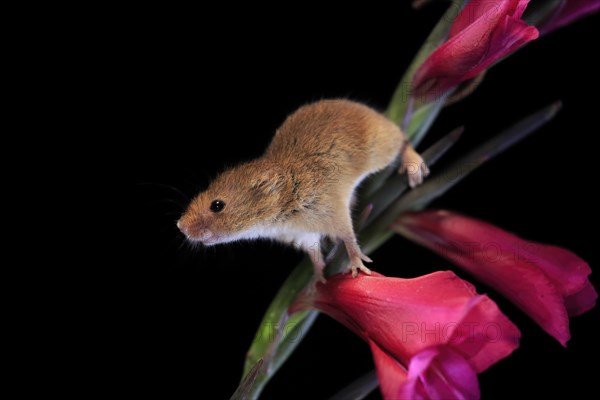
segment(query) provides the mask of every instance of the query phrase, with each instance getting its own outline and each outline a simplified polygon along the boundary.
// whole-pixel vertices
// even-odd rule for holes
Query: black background
[[[130,299],[121,306],[125,319],[115,323],[114,331],[121,350],[118,364],[135,392],[171,395],[218,393],[220,398],[228,398],[238,385],[245,354],[267,306],[301,255],[283,246],[261,242],[233,244],[192,251],[174,225],[186,202],[172,187],[191,197],[223,168],[259,156],[284,118],[302,104],[322,98],[349,97],[383,110],[406,67],[445,7],[438,4],[416,13],[404,2],[391,8],[338,10],[330,15],[317,8],[286,11],[254,6],[216,11],[145,9],[138,12],[114,59],[117,111],[127,118],[126,135],[136,141],[128,160],[133,166],[134,222],[124,234],[135,250],[133,260],[114,277],[123,280]],[[599,260],[595,239],[597,196],[590,191],[596,181],[597,97],[599,62],[589,55],[598,40],[598,17],[593,17],[536,41],[491,70],[477,92],[463,102],[444,110],[422,147],[461,124],[466,126],[465,135],[444,160],[453,160],[518,119],[560,98],[565,107],[553,122],[468,177],[430,207],[451,209],[489,221],[525,238],[570,248],[596,268]],[[522,331],[521,347],[512,355],[479,376],[483,398],[570,396],[574,398],[594,392],[598,372],[597,309],[571,321],[572,338],[565,350],[512,305],[485,286],[478,289],[491,295]],[[263,392],[263,399],[327,398],[373,366],[368,346],[338,323],[321,315],[298,349]],[[452,267],[447,261],[397,236],[372,255],[374,269],[387,275],[410,277]],[[600,288],[597,272],[591,279]],[[443,169],[443,161],[433,171]]]

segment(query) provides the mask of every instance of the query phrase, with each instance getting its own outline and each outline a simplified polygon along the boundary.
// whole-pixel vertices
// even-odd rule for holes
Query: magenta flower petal
[[[377,373],[378,379],[380,383],[380,389],[384,399],[393,399],[398,398],[403,383],[407,378],[407,367],[403,366],[397,359],[379,347],[379,345],[372,340],[368,340],[372,353]]]
[[[405,399],[477,399],[481,396],[476,372],[464,358],[447,346],[442,345],[423,350],[412,358],[409,366],[408,379],[401,384],[399,389],[395,392],[395,396],[389,396],[390,398]]]
[[[401,383],[407,380],[407,370],[413,357],[428,348],[443,345],[460,355],[475,372],[480,372],[507,356],[518,346],[520,335],[519,331],[487,296],[477,295],[473,286],[457,277],[453,272],[444,271],[412,279],[389,278],[376,274],[370,276],[360,275],[356,278],[346,275],[337,275],[329,278],[325,284],[318,284],[314,292],[303,292],[290,308],[290,313],[308,308],[315,308],[333,317],[368,342],[371,347],[385,398],[396,398],[391,394],[399,392]],[[440,356],[435,367],[445,359]],[[451,376],[445,371],[443,376]]]
[[[568,250],[558,247],[532,242],[523,242],[519,251],[519,257],[524,260],[536,263],[553,283],[566,303],[570,298],[576,310],[575,314],[569,311],[569,307],[567,307],[568,316],[574,316],[582,313],[594,307],[597,295],[587,278],[591,271],[589,265],[576,255]]]
[[[502,16],[513,14],[519,4],[519,0],[504,0],[500,1],[494,0],[474,0],[469,2],[459,14],[453,23],[450,29],[449,36],[451,38],[455,36],[478,21],[483,22],[481,34],[489,30],[484,28],[488,27],[494,27]],[[523,3],[526,8],[528,0]],[[521,17],[523,9],[517,17]]]
[[[430,100],[441,96],[449,90],[464,81],[475,77],[484,71],[497,61],[516,50],[528,42],[538,37],[538,32],[535,27],[527,25],[521,18],[529,0],[514,0],[494,1],[472,0],[465,7],[458,16],[451,28],[448,41],[436,49],[425,61],[416,72],[414,78],[414,91],[416,95]]]
[[[399,218],[393,227],[399,232],[417,242],[437,252],[463,268],[483,282],[499,291],[518,306],[533,319],[547,332],[564,345],[570,338],[568,317],[580,314],[592,308],[595,304],[597,294],[587,279],[591,270],[585,261],[566,249],[527,241],[496,227],[481,221],[445,211],[427,211],[405,214]]]
[[[596,302],[598,296],[594,288],[590,282],[586,281],[583,287],[577,292],[570,295],[565,298],[565,305],[569,316],[571,317],[580,315],[586,312],[595,306]]]

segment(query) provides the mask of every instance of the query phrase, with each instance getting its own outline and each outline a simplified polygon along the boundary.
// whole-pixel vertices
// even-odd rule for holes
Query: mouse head
[[[187,209],[177,223],[178,227],[190,241],[211,245],[245,239],[260,237],[261,227],[268,227],[280,213],[282,201],[287,187],[285,173],[276,165],[263,162],[248,163],[226,171],[220,175],[211,183],[207,189],[199,194],[192,200]]]

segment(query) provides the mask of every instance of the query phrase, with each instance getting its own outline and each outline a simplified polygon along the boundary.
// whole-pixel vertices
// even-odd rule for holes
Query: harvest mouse
[[[289,116],[279,128],[263,156],[225,171],[212,182],[207,189],[196,196],[176,225],[190,241],[202,243],[206,246],[246,239],[267,238],[294,245],[308,253],[314,265],[316,278],[323,281],[324,260],[318,246],[322,237],[343,240],[350,262],[349,269],[354,277],[361,271],[367,274],[372,273],[362,262],[372,262],[361,250],[356,240],[351,217],[351,207],[355,188],[367,176],[386,167],[401,153],[403,162],[399,174],[407,170],[410,187],[420,184],[429,171],[419,154],[412,147],[399,127],[378,112],[362,104],[342,99],[319,101],[302,107]]]

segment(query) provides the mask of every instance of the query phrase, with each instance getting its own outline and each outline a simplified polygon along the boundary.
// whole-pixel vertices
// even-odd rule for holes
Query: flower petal
[[[406,368],[398,362],[395,358],[385,351],[373,340],[368,340],[372,353],[382,394],[385,399],[394,399],[398,398],[397,392],[398,393],[402,384],[407,377]]]
[[[582,289],[579,291],[565,298],[565,305],[569,316],[571,317],[580,315],[588,311],[595,306],[598,295],[594,288],[589,281],[586,281]]]
[[[456,329],[452,330],[448,329],[447,343],[449,343],[466,358],[477,372],[481,372],[500,360],[508,356],[519,346],[520,332],[516,326],[501,312],[497,306],[489,297],[480,295],[469,300],[465,308],[465,313],[456,325]]]
[[[485,22],[486,26],[495,26],[498,20],[503,16],[512,14],[520,0],[497,1],[493,0],[471,0],[463,9],[459,14],[453,23],[450,30],[449,37],[453,37],[471,25],[476,21],[480,20]],[[529,0],[522,1],[526,6]],[[517,18],[521,18],[518,14]]]
[[[445,211],[426,211],[403,215],[394,226],[397,232],[439,253],[463,268],[483,282],[499,291],[517,305],[533,319],[547,332],[564,345],[570,339],[568,319],[569,314],[574,315],[593,307],[596,297],[594,289],[585,287],[589,284],[587,277],[591,271],[586,263],[570,251],[554,246],[550,246],[527,241],[487,223]],[[567,302],[571,310],[567,314]]]
[[[443,345],[426,349],[411,358],[407,380],[400,384],[397,396],[389,398],[410,399],[479,399],[480,393],[476,372],[462,356],[447,346]]]

